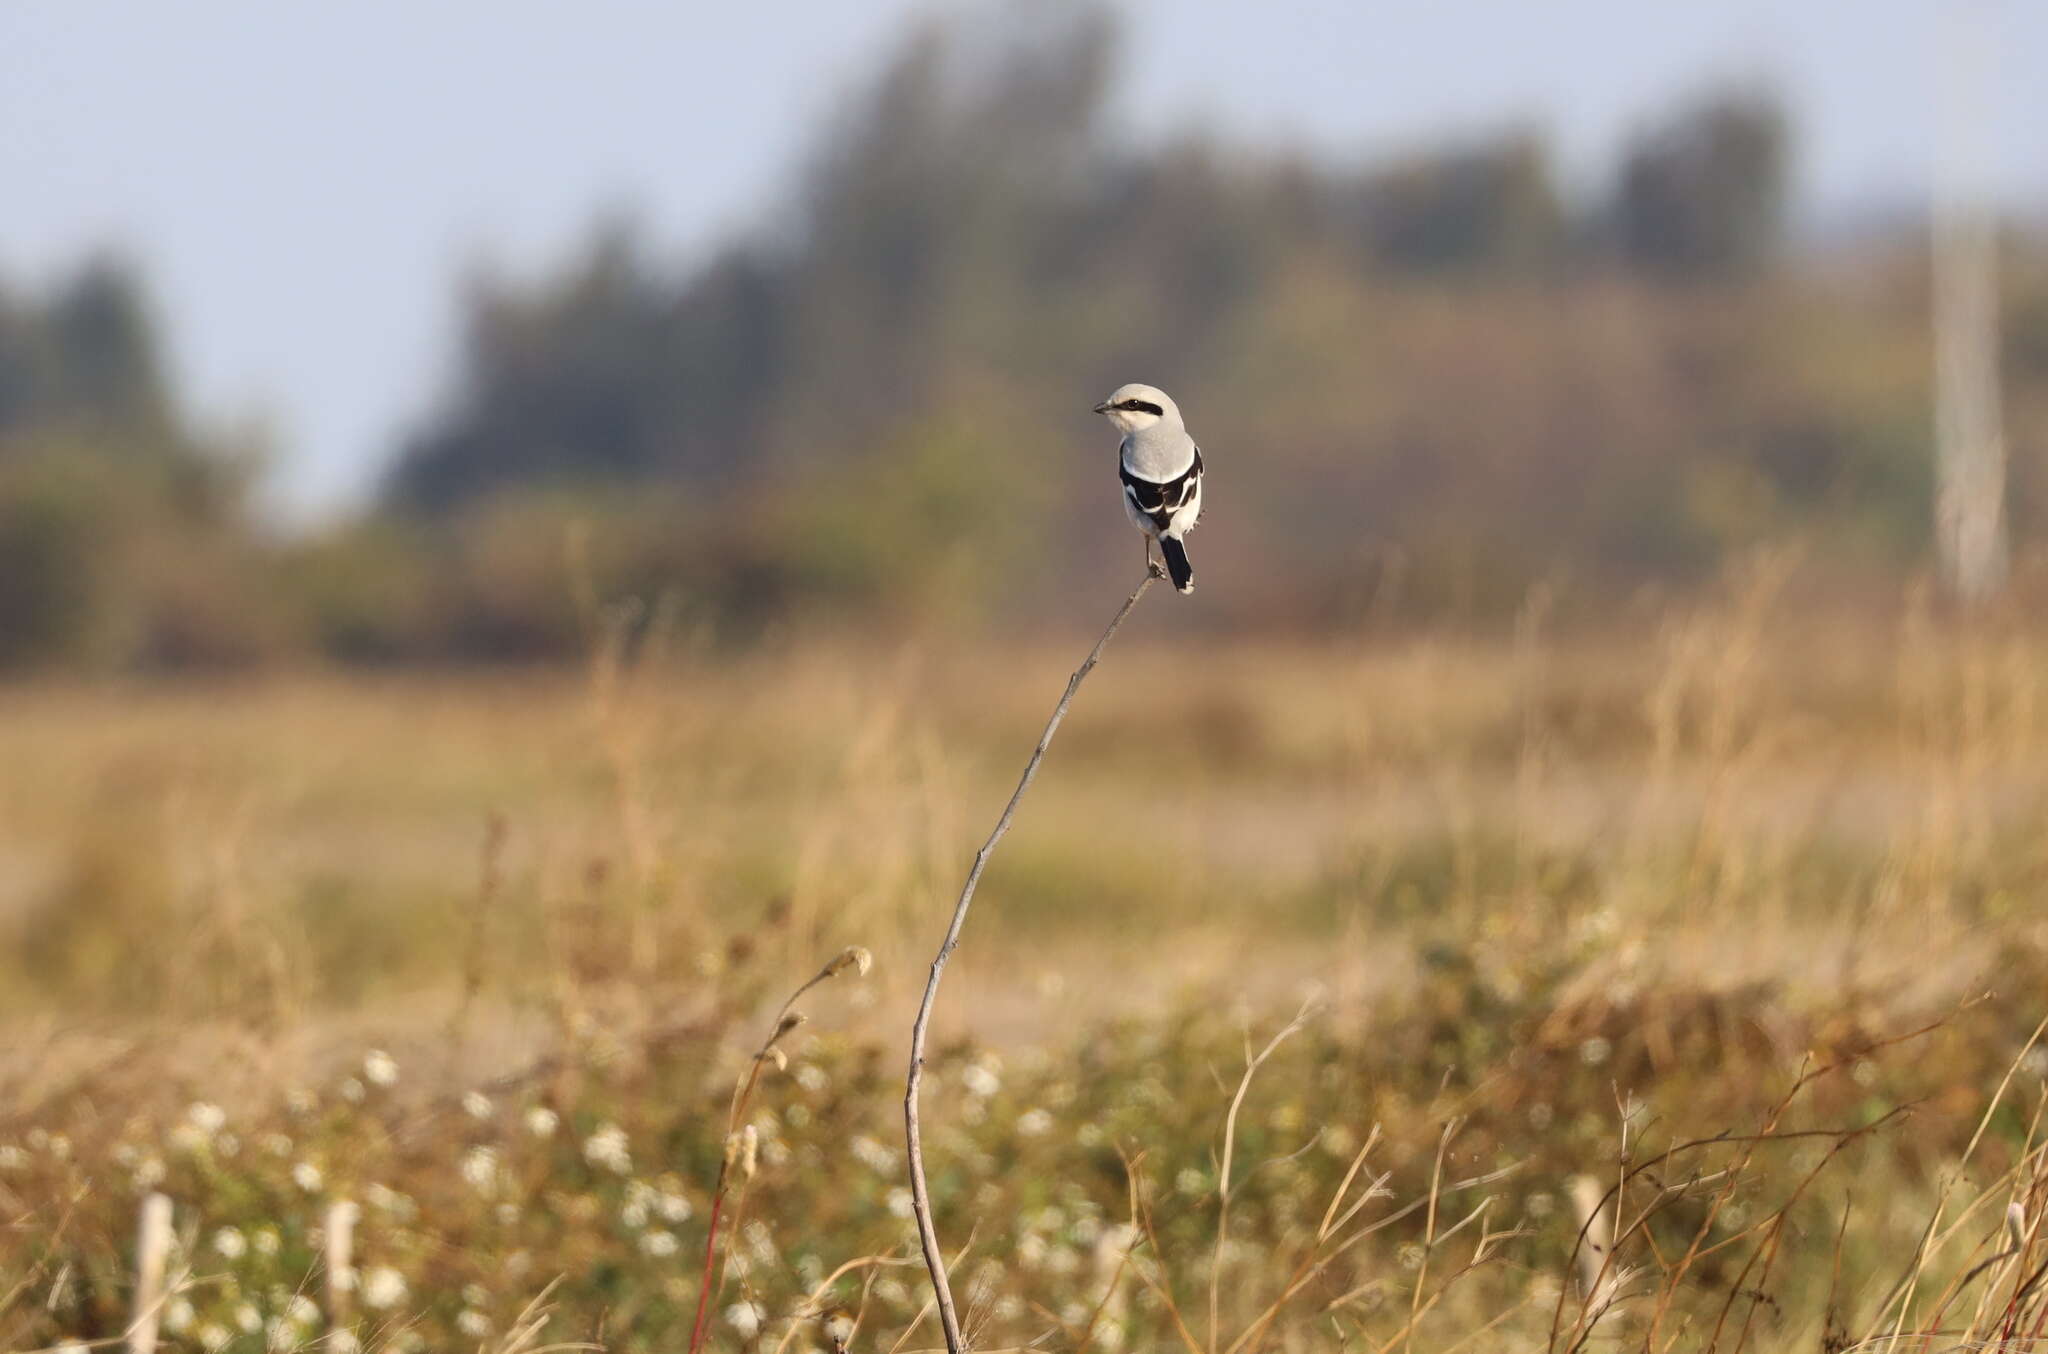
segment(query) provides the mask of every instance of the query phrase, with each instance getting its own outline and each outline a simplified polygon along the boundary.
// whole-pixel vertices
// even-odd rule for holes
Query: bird
[[[1147,384],[1132,383],[1121,386],[1092,410],[1108,418],[1121,435],[1119,465],[1126,511],[1145,536],[1146,570],[1153,569],[1151,543],[1157,541],[1173,586],[1184,595],[1193,592],[1194,572],[1184,544],[1185,534],[1196,525],[1202,506],[1203,461],[1201,451],[1187,431],[1177,404],[1161,390]]]

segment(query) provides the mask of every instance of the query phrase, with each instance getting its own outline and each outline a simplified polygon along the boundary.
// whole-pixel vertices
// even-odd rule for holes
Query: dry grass
[[[1819,617],[1782,602],[1768,564],[1700,604],[1619,615],[1603,634],[1552,635],[1540,602],[1499,639],[1383,633],[1318,648],[1179,644],[1164,614],[1140,616],[1078,705],[997,862],[938,1014],[928,1133],[940,1230],[958,1244],[962,1322],[978,1347],[1256,1349],[1814,1349],[1938,1329],[1997,1339],[2042,1331],[2042,1052],[2027,1036],[2048,1011],[2048,941],[2038,904],[2048,856],[2048,635],[2022,623],[1952,627],[1909,598],[1890,619]],[[223,1333],[236,1351],[323,1334],[320,1220],[338,1197],[364,1205],[355,1244],[362,1281],[347,1330],[364,1345],[674,1348],[688,1341],[726,1142],[751,1127],[759,1168],[719,1245],[708,1348],[827,1348],[822,1315],[844,1306],[861,1350],[936,1344],[914,1277],[891,1086],[933,928],[1072,660],[1072,644],[1004,655],[812,640],[744,658],[604,646],[583,677],[274,680],[245,687],[19,688],[0,707],[0,918],[13,930],[0,1122],[0,1349],[117,1336],[130,1311],[135,1207],[154,1188],[178,1205],[165,1340],[182,1349]],[[782,1072],[756,1056],[778,994],[852,944],[875,951],[873,976],[817,989]],[[1289,1039],[1273,1037],[1309,985],[1321,1001]],[[404,1070],[393,1086],[364,1074],[372,1046]]]

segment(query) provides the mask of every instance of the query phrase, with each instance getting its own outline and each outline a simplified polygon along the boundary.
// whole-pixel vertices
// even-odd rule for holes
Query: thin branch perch
[[[915,1216],[949,1354],[962,1354],[965,1348],[932,1215],[924,1168],[919,1113],[919,1098],[928,1027],[945,964],[957,944],[976,887],[990,856],[1006,831],[1082,681],[1097,664],[1110,640],[1151,584],[1165,575],[1161,566],[1148,560],[1148,572],[1122,605],[1079,668],[1073,673],[993,831],[976,855],[957,902],[945,938],[931,966],[929,979],[913,1026],[905,1100],[907,1150]]]

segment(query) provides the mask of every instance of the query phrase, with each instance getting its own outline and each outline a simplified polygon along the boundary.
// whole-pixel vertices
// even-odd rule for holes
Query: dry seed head
[[[854,1333],[855,1323],[853,1315],[843,1308],[837,1308],[826,1314],[821,1321],[821,1328],[835,1354],[845,1354]]]
[[[771,1046],[760,1055],[760,1060],[772,1063],[778,1071],[787,1071],[788,1059],[786,1054],[782,1049]]]
[[[758,1133],[755,1125],[749,1124],[743,1128],[740,1134],[739,1169],[743,1180],[751,1180],[756,1173],[758,1162]]]
[[[790,1011],[783,1016],[779,1023],[770,1043],[780,1039],[806,1022],[808,1017],[797,1011]]]
[[[826,976],[834,976],[851,968],[855,970],[858,976],[864,976],[870,971],[873,961],[872,953],[864,946],[849,946],[827,966],[825,972]]]
[[[2006,1211],[2005,1220],[2010,1245],[2017,1250],[2025,1248],[2027,1228],[2025,1212],[2020,1203],[2014,1201],[2009,1203]]]

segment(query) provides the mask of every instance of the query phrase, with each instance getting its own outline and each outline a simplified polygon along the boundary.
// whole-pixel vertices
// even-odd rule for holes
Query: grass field
[[[2048,631],[2021,622],[1943,623],[1915,601],[1851,617],[1778,602],[1768,569],[1697,602],[1623,608],[1594,631],[1557,632],[1539,602],[1500,635],[1373,630],[1318,646],[1176,640],[1170,598],[1150,598],[1087,685],[987,877],[939,1006],[926,1112],[932,1185],[977,1347],[1124,1350],[1841,1349],[1883,1333],[2041,1334],[2043,1051],[2031,1041],[2048,1009]],[[899,1128],[904,1035],[958,883],[1087,637],[1018,648],[807,638],[736,656],[671,643],[629,654],[601,644],[587,672],[13,687],[0,696],[0,920],[11,932],[0,1002],[0,1349],[120,1341],[134,1305],[137,1208],[159,1190],[175,1209],[163,1340],[176,1349],[687,1348],[732,1095],[784,996],[850,946],[875,958],[814,988],[749,1105],[725,1211],[708,1348],[825,1350],[824,1307],[856,1311],[860,1351],[937,1347],[909,1218]],[[334,1204],[353,1205],[353,1265],[336,1284],[322,1241]]]

